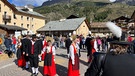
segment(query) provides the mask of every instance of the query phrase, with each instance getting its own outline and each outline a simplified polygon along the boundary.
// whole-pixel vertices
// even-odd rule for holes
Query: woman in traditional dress
[[[79,38],[74,37],[73,39],[73,43],[70,45],[69,56],[68,70],[68,76],[80,76],[79,69],[79,57],[77,53],[78,51],[77,46],[78,44],[77,43],[79,40]]]
[[[89,63],[92,61],[93,55],[95,52],[98,52],[97,43],[96,39],[94,38],[92,38],[92,40],[90,42],[92,49],[91,54],[89,58],[89,62],[88,60]]]
[[[25,67],[26,63],[23,53],[22,48],[21,38],[19,38],[17,44],[17,56],[18,66],[21,67]]]
[[[47,42],[45,38],[43,41],[43,45],[42,56],[41,55],[42,59],[41,57],[42,61],[44,61],[45,55],[46,54],[45,51],[47,46]]]
[[[44,65],[43,72],[44,76],[55,76],[56,75],[56,71],[55,60],[54,55],[55,57],[55,48],[56,47],[52,46],[52,44],[51,40],[49,40],[47,41],[48,45],[46,48],[45,54],[46,52],[44,60]]]

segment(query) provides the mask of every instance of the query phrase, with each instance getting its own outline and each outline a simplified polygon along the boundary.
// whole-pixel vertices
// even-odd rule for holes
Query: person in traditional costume
[[[43,72],[44,76],[55,76],[56,75],[56,71],[55,60],[54,55],[55,57],[55,48],[56,47],[52,46],[52,44],[51,40],[49,40],[47,41],[48,45],[46,48],[45,52],[46,54],[45,53],[44,63]]]
[[[29,57],[30,65],[32,69],[32,73],[31,76],[37,76],[38,74],[38,66],[39,60],[39,56],[41,56],[42,45],[42,41],[41,40],[37,40],[37,39],[36,35],[33,35],[32,38],[30,47],[31,51],[30,49],[27,53]]]
[[[109,50],[106,54],[102,53],[98,53],[97,55],[94,55],[94,58],[90,66],[85,73],[85,76],[134,76],[135,74],[134,69],[135,71],[135,65],[134,65],[135,63],[134,58],[135,60],[135,55],[133,54],[129,54],[128,51],[129,45],[133,44],[132,43],[124,41],[111,41],[110,43],[110,47],[111,51]],[[118,38],[120,38],[122,35],[122,29],[116,25],[114,24],[116,23],[108,22],[107,21],[106,25],[114,35]]]
[[[90,63],[91,62],[93,58],[93,54],[96,52],[98,52],[97,43],[96,39],[94,38],[92,38],[91,42],[90,40],[91,48],[91,52],[88,58],[88,63]]]
[[[17,47],[17,57],[18,67],[25,67],[26,66],[26,62],[23,54],[22,47],[21,38],[18,38]]]
[[[37,76],[38,74],[38,66],[39,60],[39,56],[41,56],[42,45],[43,45],[41,40],[37,40],[37,38],[34,34],[32,37],[31,44],[31,48],[30,46],[31,49],[28,53],[29,57],[30,65],[32,69],[32,75],[30,76]]]
[[[47,42],[45,38],[44,37],[43,44],[43,48],[42,53],[41,60],[44,61],[45,53],[46,55],[45,51],[47,46]]]
[[[79,59],[77,47],[78,47],[77,41],[78,43],[79,40],[80,39],[74,36],[73,39],[73,41],[71,45],[70,44],[69,57],[68,70],[68,76],[80,76],[79,67]]]
[[[41,45],[39,48],[41,52],[43,48],[43,39],[40,34],[35,35],[37,36],[37,44],[38,42],[40,46]],[[38,57],[39,57],[39,62],[41,62],[42,58],[40,54]]]
[[[85,44],[87,50],[87,54],[88,62],[89,64],[89,58],[91,57],[92,53],[92,48],[91,43],[90,43],[92,39],[91,34],[89,34],[86,39]]]
[[[24,35],[22,41],[21,39],[22,45],[22,49],[24,57],[25,57],[26,65],[25,67],[27,71],[29,68],[29,66],[28,61],[29,63],[28,51],[32,50],[30,49],[31,43],[31,41],[29,35]]]

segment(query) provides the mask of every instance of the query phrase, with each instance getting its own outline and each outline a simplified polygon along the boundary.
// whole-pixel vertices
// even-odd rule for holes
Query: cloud
[[[12,2],[11,3],[16,5],[17,6],[23,6],[29,4],[31,4],[37,6],[43,5],[41,4],[44,2],[49,0],[12,0]]]

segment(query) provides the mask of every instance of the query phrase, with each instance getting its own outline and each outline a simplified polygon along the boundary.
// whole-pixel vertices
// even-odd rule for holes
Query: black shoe
[[[35,73],[32,73],[31,76],[35,76]]]
[[[24,68],[27,70],[29,70],[29,68]]]
[[[38,73],[36,73],[35,76],[38,76]]]

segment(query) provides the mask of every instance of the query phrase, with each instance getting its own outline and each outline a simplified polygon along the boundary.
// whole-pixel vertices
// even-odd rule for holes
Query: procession
[[[0,23],[0,76],[134,76],[135,74],[134,69],[135,71],[135,60],[134,62],[135,56],[135,11],[131,11],[129,16],[129,10],[135,6],[130,2],[123,2],[118,0],[98,1],[88,1],[82,0],[78,1],[70,0],[56,1],[52,0],[42,1],[38,5],[39,1],[34,3],[38,4],[31,3],[35,1],[22,1],[22,3],[31,4],[24,6],[20,2],[13,0],[0,0],[0,14],[2,11],[2,19]],[[124,10],[118,10],[119,7]],[[114,9],[118,9],[115,13]],[[70,12],[64,12],[70,10]],[[127,13],[126,8],[128,11]],[[113,14],[116,13],[116,15]]]

